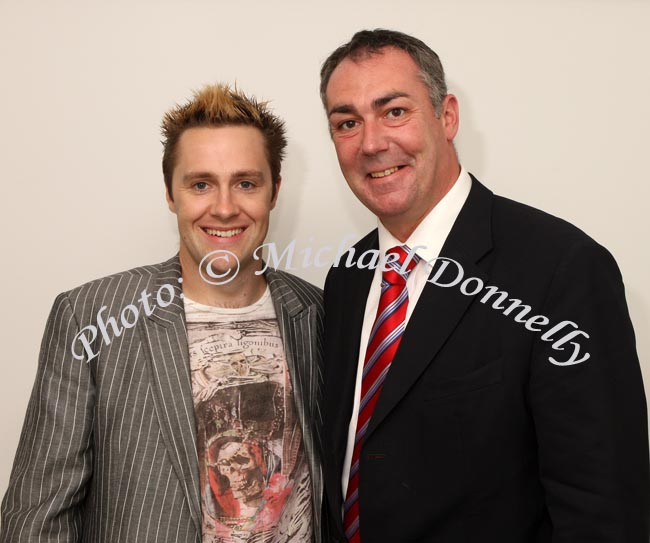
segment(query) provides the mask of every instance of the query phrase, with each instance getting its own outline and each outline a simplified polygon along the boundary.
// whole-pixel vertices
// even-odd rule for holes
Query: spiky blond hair
[[[232,125],[252,126],[259,129],[263,134],[273,182],[273,196],[275,196],[277,182],[280,176],[281,165],[287,143],[285,133],[284,122],[270,111],[267,102],[259,102],[252,96],[248,96],[235,87],[233,90],[228,84],[216,84],[205,86],[193,94],[193,98],[183,105],[177,105],[165,114],[161,123],[164,151],[162,165],[164,180],[169,194],[172,199],[172,177],[176,161],[176,150],[180,137],[185,130],[194,127],[216,127]]]

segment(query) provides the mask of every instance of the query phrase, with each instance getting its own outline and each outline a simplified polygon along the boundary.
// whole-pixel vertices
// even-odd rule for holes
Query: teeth
[[[396,167],[392,167],[394,168],[390,168],[383,171],[370,173],[371,178],[379,178],[387,176],[395,172],[400,168]]]
[[[205,228],[204,230],[210,235],[214,236],[227,238],[228,237],[232,237],[239,234],[245,229],[239,228],[225,231],[221,230],[217,230]]]

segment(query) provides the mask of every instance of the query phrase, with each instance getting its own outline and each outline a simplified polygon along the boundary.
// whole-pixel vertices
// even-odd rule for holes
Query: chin
[[[378,205],[373,208],[368,206],[369,210],[373,212],[377,217],[381,219],[386,218],[393,218],[398,217],[408,212],[412,205],[400,203],[399,205],[394,203],[392,204]]]

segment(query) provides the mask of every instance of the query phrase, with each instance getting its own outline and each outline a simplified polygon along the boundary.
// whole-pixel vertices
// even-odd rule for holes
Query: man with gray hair
[[[649,542],[650,488],[646,400],[620,273],[611,254],[575,226],[532,208],[495,195],[460,165],[453,141],[459,126],[459,102],[447,89],[439,57],[422,41],[397,31],[360,31],[327,58],[321,70],[321,94],[342,173],[354,194],[378,218],[378,226],[350,250],[350,261],[371,250],[388,265],[373,270],[363,265],[330,268],[325,287],[325,362],[323,456],[327,503],[335,541],[374,543],[394,541],[528,543]]]

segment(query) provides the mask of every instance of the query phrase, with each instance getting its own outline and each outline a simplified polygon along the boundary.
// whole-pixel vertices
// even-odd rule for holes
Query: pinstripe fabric
[[[8,488],[2,503],[0,537],[2,543],[29,542],[200,542],[201,518],[196,432],[189,371],[189,359],[184,312],[179,288],[180,266],[177,256],[164,263],[138,268],[93,281],[57,297],[48,320],[41,347],[38,369]],[[320,519],[322,482],[318,452],[321,414],[317,403],[322,381],[321,364],[323,316],[320,290],[300,279],[272,269],[266,273],[283,338],[312,477],[316,541],[320,543]],[[141,311],[136,325],[104,345],[100,332],[92,347],[99,355],[88,363],[73,359],[69,347],[79,330],[89,324],[97,325],[96,314],[105,305],[104,320],[113,315],[120,326],[120,311],[130,303]],[[163,308],[156,301],[156,292],[164,284],[174,285],[175,296],[171,304]],[[143,290],[152,295],[148,302],[154,311],[148,318],[137,300]],[[163,301],[169,296],[162,290]]]
[[[318,401],[323,381],[321,361],[322,353],[323,308],[321,293],[314,299],[315,287],[289,274],[282,272],[269,272],[266,277],[270,287],[280,330],[284,345],[295,398],[303,401],[296,401],[296,408],[303,434],[303,440],[312,480],[314,530],[320,540],[320,522],[323,484],[319,461],[321,417]],[[312,299],[312,303],[307,307],[301,300]]]

